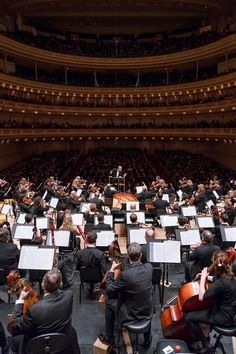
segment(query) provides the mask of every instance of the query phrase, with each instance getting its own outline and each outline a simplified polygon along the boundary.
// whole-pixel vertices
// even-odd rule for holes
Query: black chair
[[[67,339],[65,335],[61,333],[48,333],[50,334],[46,334],[38,336],[32,339],[27,343],[26,348],[26,353],[29,354],[52,354],[61,353],[66,349],[67,345]]]
[[[176,346],[178,346],[178,353],[190,353],[189,349],[186,343],[183,341],[175,339],[164,339],[159,341],[158,342],[154,351],[154,354],[162,354],[165,352],[162,350],[169,346],[173,349],[173,352],[170,353],[177,353]]]
[[[151,322],[151,320],[142,320],[140,321],[133,321],[122,324],[122,327],[126,329],[128,332],[136,334],[135,335],[135,350],[134,354],[138,354],[139,352],[138,335],[146,333],[150,328]]]
[[[221,338],[222,340],[223,336],[234,337],[236,336],[236,326],[230,327],[213,326],[213,330],[217,333],[213,336],[217,339],[216,340],[211,350],[211,354],[215,354],[219,352],[218,351],[217,349],[220,349],[223,354],[227,354],[226,350],[225,350],[222,341],[221,343]]]
[[[83,289],[84,291],[84,283],[95,284],[97,284],[101,282],[102,278],[102,273],[100,268],[94,267],[86,267],[84,266],[80,268],[80,280],[79,299],[80,304],[81,302],[81,295]]]
[[[157,287],[158,287],[159,293],[159,301],[161,304],[161,286],[160,284],[162,275],[162,271],[160,267],[153,267],[152,281],[153,287],[153,294],[154,296]]]
[[[8,285],[7,284],[7,275],[6,271],[2,268],[0,268],[0,286]],[[10,292],[8,289],[8,303],[10,303]]]

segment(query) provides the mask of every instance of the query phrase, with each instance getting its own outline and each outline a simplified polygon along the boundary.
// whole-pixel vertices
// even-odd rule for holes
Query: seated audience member
[[[43,299],[37,303],[29,307],[25,315],[23,315],[23,309],[24,301],[29,295],[29,291],[22,290],[13,310],[13,318],[11,326],[11,335],[12,333],[11,344],[12,350],[17,352],[23,340],[23,347],[32,338],[36,336],[48,333],[65,333],[67,340],[67,348],[63,353],[79,354],[80,350],[78,345],[77,336],[75,331],[71,324],[71,320],[73,300],[73,293],[69,290],[64,292],[60,290],[62,283],[61,273],[58,270],[54,269],[48,272],[43,276],[42,286],[44,293]]]
[[[95,267],[101,269],[101,272],[105,273],[107,269],[106,265],[106,261],[104,255],[104,253],[100,250],[96,248],[96,241],[97,237],[96,233],[92,232],[87,234],[87,240],[88,244],[87,247],[77,252],[77,270],[78,270],[83,266],[88,267]]]
[[[0,268],[2,268],[8,273],[12,270],[17,269],[20,252],[15,244],[11,243],[10,240],[10,234],[8,230],[4,228],[0,229]]]
[[[204,310],[189,312],[185,314],[185,319],[196,338],[202,342],[203,347],[199,353],[209,353],[211,347],[208,336],[209,330],[207,334],[202,329],[202,325],[208,324],[212,326],[216,325],[226,327],[230,327],[235,325],[236,305],[236,299],[235,295],[236,289],[236,282],[234,274],[230,265],[223,264],[219,267],[215,267],[213,278],[207,272],[207,266],[202,271],[200,281],[199,300],[202,301],[208,298],[213,298],[213,307]],[[213,258],[214,262],[218,257],[225,258],[226,254],[221,251],[216,251]],[[205,284],[207,279],[209,280],[213,280],[213,284],[207,289]]]
[[[194,280],[197,274],[201,272],[204,268],[210,266],[212,262],[212,257],[214,252],[220,249],[219,248],[219,247],[212,244],[212,241],[213,237],[212,232],[208,230],[204,230],[201,236],[202,242],[200,246],[195,249],[191,252],[189,257],[190,261],[189,268],[189,273],[188,275],[188,270],[186,268],[186,281],[190,281]]]
[[[148,320],[152,318],[153,309],[152,296],[152,275],[153,269],[151,263],[141,263],[141,245],[133,241],[128,247],[127,251],[130,262],[130,267],[120,273],[117,279],[114,279],[114,271],[117,267],[117,265],[114,261],[107,278],[106,291],[108,298],[114,298],[118,297],[118,301],[116,311],[116,318],[120,326],[121,324],[132,321],[137,321]],[[144,335],[144,341],[143,345],[146,349],[150,346],[152,338],[151,335],[151,327]],[[113,337],[113,326],[110,326],[109,334],[111,338],[110,341]],[[110,319],[105,318],[106,323],[109,323]]]
[[[104,215],[103,213],[99,213],[97,216],[98,224],[96,225],[94,225],[93,229],[94,231],[105,230],[112,230],[111,225],[109,224],[104,223]]]

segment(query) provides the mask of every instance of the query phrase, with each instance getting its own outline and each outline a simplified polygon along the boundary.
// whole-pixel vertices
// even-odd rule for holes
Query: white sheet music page
[[[25,215],[27,214],[23,213],[20,213],[17,219],[17,224],[25,224]]]
[[[165,249],[165,253],[166,263],[181,263],[180,250],[180,243],[179,241],[169,240],[163,242],[166,248]]]
[[[190,206],[186,207],[182,207],[182,212],[184,216],[195,216],[197,215],[196,208],[195,206]]]
[[[196,230],[191,229],[189,230],[180,232],[181,244],[184,245],[194,245],[200,242],[201,242],[199,230],[195,229]]]
[[[55,249],[53,248],[47,248],[35,246],[22,246],[20,256],[18,268],[20,269],[39,270],[51,270],[53,266]]]
[[[223,229],[225,230],[226,241],[236,242],[236,227],[231,227],[233,228],[227,228]]]
[[[144,229],[146,228],[142,228],[138,229],[130,229],[130,243],[135,242],[139,243],[140,244],[145,244],[147,243],[145,237],[145,233],[147,229],[148,228]]]
[[[143,186],[137,186],[135,187],[136,189],[137,194],[140,194],[143,190]]]
[[[82,192],[82,189],[77,189],[76,193],[78,197],[80,197]]]
[[[11,209],[11,205],[9,204],[4,204],[1,211],[2,214],[7,215],[9,214]]]
[[[111,244],[111,243],[114,239],[114,232],[112,231],[100,231],[102,232],[97,232],[97,238],[96,245],[102,247],[106,247]]]
[[[59,200],[57,199],[59,198],[52,197],[50,201],[50,207],[54,208],[54,210],[57,206]]]
[[[69,246],[70,236],[70,231],[62,230],[58,230],[54,231],[54,240],[55,246],[60,247],[67,247]]]
[[[200,228],[214,228],[215,226],[213,220],[213,219],[210,215],[210,217],[205,216],[207,217],[199,217],[198,220],[198,224]]]
[[[167,194],[163,194],[163,195],[162,199],[168,202],[169,202],[169,195]]]
[[[76,214],[71,214],[72,219],[73,223],[73,224],[77,226],[78,224],[79,226],[83,225],[83,215],[82,213],[78,214],[80,213],[74,213]]]
[[[214,190],[213,189],[213,193],[216,199],[219,199],[219,197],[218,193]]]
[[[17,224],[16,227],[14,237],[14,239],[32,240],[33,236],[33,230],[34,226],[32,225],[25,225]]]
[[[167,227],[178,226],[178,216],[180,215],[173,215],[175,216],[169,215],[160,215],[161,226],[163,227]]]

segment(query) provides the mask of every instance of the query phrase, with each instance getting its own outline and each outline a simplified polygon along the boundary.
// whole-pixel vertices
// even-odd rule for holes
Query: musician
[[[5,181],[7,180],[1,179],[0,180],[0,200],[4,201],[3,200],[5,199],[9,186],[9,182]]]
[[[65,333],[67,340],[67,347],[65,353],[79,354],[80,350],[78,345],[77,336],[75,331],[71,324],[71,320],[73,300],[73,293],[69,290],[65,292],[61,291],[62,281],[61,273],[56,268],[47,272],[43,277],[42,286],[44,293],[43,299],[37,303],[29,307],[25,315],[23,315],[23,307],[24,301],[29,295],[29,291],[22,290],[19,298],[16,302],[13,312],[12,334],[11,343],[12,350],[18,352],[19,347],[23,334],[24,345],[32,338],[36,336],[48,333]]]
[[[102,199],[100,199],[100,194],[101,193],[97,192],[94,194],[94,198],[90,199],[90,202],[95,204],[98,212],[102,213],[104,212],[102,208],[102,206],[104,206],[105,205]]]
[[[8,275],[8,272],[9,274],[10,270],[17,269],[18,265],[19,258],[20,252],[15,244],[13,244],[10,240],[10,235],[9,231],[5,228],[1,228],[0,231],[0,268],[4,269]]]
[[[167,207],[169,206],[169,202],[166,202],[168,201],[161,199],[163,198],[163,194],[162,193],[158,193],[155,200],[154,200],[153,204],[157,211],[157,215],[165,214],[167,211]]]
[[[117,193],[117,192],[116,190],[112,190],[111,188],[111,184],[109,183],[108,183],[105,188],[104,191],[104,196],[107,198],[112,198],[115,193]]]
[[[198,189],[194,196],[194,201],[193,203],[196,207],[198,212],[203,212],[204,210],[205,212],[207,199],[205,187],[203,184],[199,184],[198,187]]]
[[[220,215],[219,219],[220,225],[216,225],[215,230],[214,229],[215,234],[213,240],[213,244],[219,246],[221,248],[223,246],[222,243],[222,238],[221,233],[220,226],[229,226],[229,218],[228,214],[222,212]]]
[[[130,262],[130,266],[127,270],[122,271],[116,280],[114,278],[114,271],[117,267],[117,263],[113,262],[107,278],[106,291],[109,298],[118,297],[118,302],[116,310],[116,319],[121,326],[123,323],[138,320],[147,320],[152,318],[153,309],[152,296],[152,265],[149,263],[141,263],[141,245],[133,241],[129,246],[127,251]],[[143,345],[146,349],[150,347],[152,338],[151,335],[151,327],[144,335],[144,341]]]
[[[39,217],[44,217],[44,213],[49,210],[49,206],[46,206],[44,203],[46,202],[39,196],[38,196],[34,199],[33,204],[30,209],[30,213],[34,216]]]
[[[56,182],[55,182],[53,177],[49,177],[51,178],[47,179],[42,189],[42,194],[44,194],[47,190],[47,193],[45,199],[47,201],[48,201],[52,198],[50,197],[55,197],[56,195],[54,188],[56,184]]]
[[[207,352],[211,346],[209,341],[199,324],[200,323],[212,325],[217,325],[225,327],[230,327],[236,324],[236,299],[235,295],[236,291],[236,281],[231,266],[223,263],[221,266],[216,266],[214,272],[213,282],[212,286],[205,290],[205,285],[207,278],[209,281],[209,275],[206,267],[204,268],[201,273],[199,300],[202,301],[210,297],[213,297],[213,308],[197,311],[190,312],[185,314],[185,319],[187,322],[196,338],[202,342],[203,346],[201,353]],[[214,261],[218,257],[226,257],[225,253],[221,251],[216,251],[214,254]]]
[[[144,202],[148,201],[152,200],[152,196],[153,196],[151,192],[147,189],[147,186],[144,186],[142,191],[139,195],[138,193],[138,200],[143,203],[146,203]]]
[[[81,200],[78,196],[76,192],[76,191],[72,190],[74,191],[71,191],[70,195],[67,200],[67,205],[69,209],[70,209],[72,213],[74,213],[78,212],[78,208],[79,208],[81,204]]]
[[[229,225],[232,225],[233,224],[236,217],[236,209],[231,202],[232,201],[226,200],[225,203],[225,213],[228,215],[229,219]]]
[[[134,212],[130,214],[130,221],[132,222],[127,224],[127,228],[139,228],[140,223],[138,222],[137,218],[137,214],[135,214]]]
[[[120,177],[124,177],[124,172],[123,174],[122,166],[120,165],[116,168],[115,168],[111,171],[111,175],[113,178]]]
[[[94,224],[95,218],[96,213],[97,215],[97,208],[95,203],[91,203],[88,211],[87,209],[86,212],[84,214],[84,220],[85,220],[87,224]]]
[[[218,246],[212,244],[212,241],[213,237],[212,232],[208,230],[204,230],[201,236],[201,241],[202,239],[201,245],[200,245],[191,252],[189,258],[190,262],[189,269],[189,277],[186,273],[186,281],[190,281],[194,279],[198,273],[200,273],[204,267],[206,267],[211,266],[213,253],[217,250],[219,250]],[[185,269],[187,274],[188,273],[186,269]]]
[[[91,232],[87,234],[87,241],[88,243],[87,247],[77,252],[77,263],[76,267],[78,271],[82,266],[88,267],[86,266],[100,268],[101,272],[105,273],[107,269],[106,261],[104,255],[104,253],[100,250],[96,248],[96,243],[97,237],[96,233],[92,232]]]
[[[112,230],[111,226],[110,224],[106,224],[104,221],[104,215],[103,213],[99,213],[97,216],[98,224],[96,225],[94,225],[93,230],[96,231],[108,230]]]
[[[145,238],[148,244],[149,241],[151,241],[155,239],[155,230],[152,228],[150,228],[146,230],[145,234]],[[141,244],[141,251],[142,255],[141,260],[142,263],[146,263],[147,261],[147,244],[143,244],[142,246]]]

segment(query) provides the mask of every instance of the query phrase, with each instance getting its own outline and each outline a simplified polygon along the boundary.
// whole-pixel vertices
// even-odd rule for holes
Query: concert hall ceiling
[[[180,29],[185,30],[207,24],[210,17],[220,15],[222,10],[226,8],[227,4],[232,4],[233,0],[130,0],[27,0],[0,0],[1,9],[5,9],[6,14],[22,15],[24,23],[45,30],[91,33],[136,33],[170,31]]]

